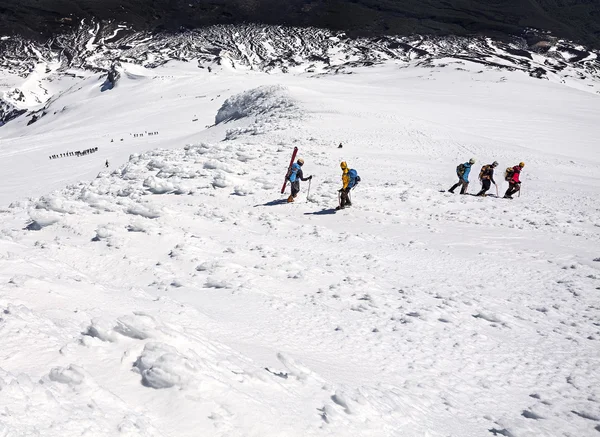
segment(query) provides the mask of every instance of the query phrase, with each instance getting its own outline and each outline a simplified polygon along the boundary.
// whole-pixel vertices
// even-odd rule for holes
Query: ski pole
[[[312,179],[309,179],[309,184],[307,192],[307,201],[309,201],[309,197],[311,184]]]

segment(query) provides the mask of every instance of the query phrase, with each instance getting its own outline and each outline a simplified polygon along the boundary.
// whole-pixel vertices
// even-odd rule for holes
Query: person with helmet
[[[493,175],[494,175],[494,169],[498,166],[498,162],[494,161],[492,164],[486,165],[482,167],[479,177],[482,184],[482,189],[476,196],[486,196],[486,192],[490,189],[492,183],[496,186]]]
[[[469,161],[458,165],[456,171],[459,179],[457,183],[448,190],[450,193],[454,193],[454,191],[457,187],[461,186],[460,194],[466,194],[467,189],[469,182],[468,177],[472,166],[475,162],[475,158],[471,158]]]
[[[513,167],[511,173],[510,171],[506,178],[509,183],[509,187],[505,193],[504,198],[512,199],[512,195],[519,191],[520,191],[521,187],[520,174],[525,165],[525,162],[520,162],[519,165]]]
[[[290,170],[288,178],[291,184],[291,194],[286,201],[289,203],[294,202],[295,197],[296,197],[300,190],[300,181],[306,181],[312,179],[312,175],[306,178],[304,178],[302,170],[302,166],[304,165],[304,160],[301,158],[299,158],[296,163],[293,164]]]
[[[342,161],[340,165],[342,172],[342,179],[343,187],[339,190],[340,196],[340,201],[339,206],[335,209],[343,209],[347,206],[351,206],[351,202],[349,198],[349,192],[351,188],[349,187],[350,181],[349,173],[349,169],[346,162]]]
[[[339,205],[335,209],[343,209],[347,206],[351,206],[352,205],[349,194],[351,190],[357,186],[361,179],[356,170],[348,167],[346,162],[344,160],[340,165],[342,172],[342,181],[343,185],[339,191]]]

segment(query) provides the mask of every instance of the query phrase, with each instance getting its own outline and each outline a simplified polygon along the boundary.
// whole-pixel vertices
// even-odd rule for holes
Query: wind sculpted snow
[[[392,64],[356,70],[350,75],[312,77],[245,72],[200,73],[181,62],[148,71],[131,64],[114,89],[102,94],[100,77],[87,77],[74,87],[70,78],[44,117],[29,127],[19,118],[2,127],[1,172],[6,179],[0,190],[0,434],[20,435],[237,436],[595,436],[600,415],[599,340],[600,157],[597,147],[599,109],[597,96],[514,72],[506,72],[466,62],[449,67],[400,68]],[[476,157],[469,191],[477,191],[479,166],[497,160],[502,168],[525,160],[522,195],[512,200],[443,194],[455,181],[455,165]],[[299,147],[307,177],[294,204],[285,204],[279,190],[293,146]],[[335,213],[343,159],[363,178],[352,194],[353,207]],[[49,161],[54,152],[96,147],[97,154]],[[498,170],[496,177],[501,195],[507,186]]]

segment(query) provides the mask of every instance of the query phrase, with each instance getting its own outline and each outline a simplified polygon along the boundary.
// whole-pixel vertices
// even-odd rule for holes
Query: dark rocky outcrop
[[[21,115],[27,111],[20,109],[16,108],[12,105],[4,101],[0,100],[0,127],[2,126],[11,120]]]
[[[552,0],[497,0],[493,1],[449,0],[285,0],[123,0],[0,0],[0,32],[44,40],[59,33],[68,32],[79,26],[82,20],[89,22],[93,19],[102,22],[116,21],[130,24],[135,31],[177,31],[219,24],[238,24],[251,23],[292,26],[307,26],[350,32],[353,36],[402,35],[420,34],[427,35],[483,35],[497,37],[522,34],[527,28],[545,29],[559,37],[581,42],[592,48],[600,48],[600,2],[591,0],[571,0],[567,2]]]
[[[113,89],[116,85],[120,77],[120,73],[117,68],[117,67],[114,63],[110,68],[107,74],[106,80],[105,81],[101,87],[102,92]]]

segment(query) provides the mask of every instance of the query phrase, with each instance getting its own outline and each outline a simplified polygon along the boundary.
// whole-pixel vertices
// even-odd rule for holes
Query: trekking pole
[[[496,189],[497,197],[499,197],[499,193],[497,184],[494,184]]]
[[[309,179],[309,184],[307,192],[307,201],[309,201],[310,190],[311,184],[312,179]]]

